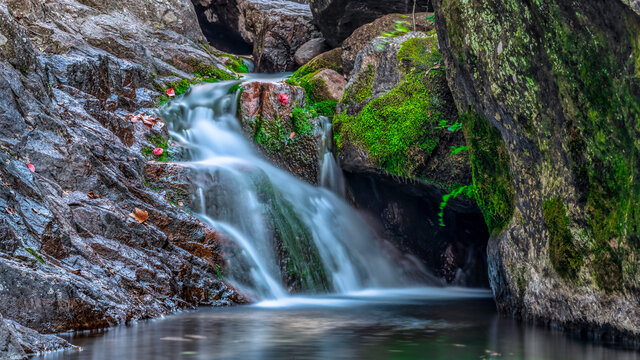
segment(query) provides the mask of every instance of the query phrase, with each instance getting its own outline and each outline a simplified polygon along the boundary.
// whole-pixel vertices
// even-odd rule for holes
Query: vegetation
[[[569,279],[576,279],[581,267],[583,263],[583,258],[581,253],[574,244],[572,235],[569,229],[569,220],[566,214],[565,206],[560,198],[555,197],[544,202],[543,207],[543,212],[545,221],[549,234],[549,257],[552,265],[558,274],[564,278]]]
[[[440,65],[443,59],[437,48],[437,40],[433,31],[428,38],[411,39],[404,42],[398,54],[401,69],[406,74],[403,80],[397,87],[380,97],[372,100],[356,115],[340,114],[334,118],[336,143],[340,149],[346,140],[358,144],[367,150],[371,159],[378,163],[381,168],[393,174],[407,176],[413,175],[417,163],[415,159],[416,155],[429,156],[440,142],[436,125],[443,120],[442,105],[439,90],[433,84],[446,83],[444,69]],[[374,73],[373,67],[369,66],[366,71],[360,73],[352,85],[345,93],[342,103],[349,104],[358,104],[364,102],[371,97]]]
[[[167,139],[160,135],[155,135],[149,134],[147,138],[149,142],[154,146],[150,147],[145,147],[141,149],[142,153],[145,157],[149,159],[153,159],[157,161],[164,162],[171,161],[172,157],[168,150],[169,147]],[[164,150],[160,156],[155,156],[153,153],[155,148],[160,148]]]

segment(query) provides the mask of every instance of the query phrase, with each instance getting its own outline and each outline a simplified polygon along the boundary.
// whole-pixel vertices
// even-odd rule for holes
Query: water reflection
[[[524,325],[498,316],[488,292],[459,289],[414,289],[394,292],[379,291],[322,298],[288,298],[289,304],[263,303],[258,305],[229,308],[209,308],[179,314],[160,320],[141,322],[135,326],[110,329],[103,334],[70,336],[71,341],[84,350],[50,354],[44,359],[274,359],[492,359],[639,359],[638,354],[632,351],[605,347],[574,339],[562,333]]]

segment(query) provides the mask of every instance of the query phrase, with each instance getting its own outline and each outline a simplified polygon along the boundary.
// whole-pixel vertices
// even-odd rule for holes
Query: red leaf
[[[155,148],[153,152],[154,155],[159,156],[163,154],[164,150],[165,149],[159,148]]]
[[[282,106],[288,105],[287,104],[289,100],[289,97],[285,94],[283,93],[279,93],[278,98],[278,100]]]
[[[175,90],[172,88],[168,89],[167,88],[166,94],[170,97],[174,97],[175,95]]]
[[[31,172],[35,172],[36,170],[35,171],[35,166],[33,164],[29,163],[28,165],[27,163],[27,166]]]

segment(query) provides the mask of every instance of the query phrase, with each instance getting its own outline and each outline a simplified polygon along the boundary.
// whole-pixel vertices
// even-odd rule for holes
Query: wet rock
[[[310,5],[313,14],[315,23],[331,46],[337,47],[358,28],[375,20],[383,15],[395,13],[405,14],[413,12],[413,2],[409,1],[375,0],[311,0]],[[430,11],[432,8],[430,1],[426,0],[418,0],[416,3],[416,12],[421,12]]]
[[[281,83],[259,82],[244,84],[240,102],[239,116],[244,132],[253,139],[266,156],[280,167],[292,173],[311,184],[317,184],[319,177],[319,148],[320,137],[317,119],[310,117],[302,111],[306,104],[306,96],[302,88]],[[298,116],[293,116],[296,108]],[[282,100],[286,95],[286,102]]]
[[[32,329],[22,326],[14,321],[8,320],[5,319],[5,323],[15,336],[16,340],[27,354],[42,354],[48,352],[74,348],[75,346],[69,344],[66,340],[54,335],[43,335]],[[0,349],[0,355],[3,353]]]
[[[324,69],[312,77],[312,82],[316,84],[313,90],[312,97],[318,101],[326,101],[331,100],[336,102],[341,100],[344,94],[347,83],[343,75],[331,69]]]
[[[8,323],[0,316],[0,356],[2,359],[13,360],[24,360],[28,359],[25,353]]]
[[[297,64],[301,66],[307,63],[317,56],[331,49],[326,43],[326,41],[322,38],[317,38],[309,41],[302,45],[295,53],[294,58]]]
[[[640,203],[640,189],[633,174],[640,172],[637,119],[628,109],[640,106],[638,67],[637,40],[640,36],[640,17],[622,2],[548,0],[537,3],[477,1],[438,1],[433,2],[437,12],[436,21],[440,47],[445,59],[448,80],[459,110],[463,115],[465,137],[470,148],[476,196],[492,235],[488,247],[489,276],[499,310],[512,316],[571,330],[605,341],[627,340],[636,346],[640,333],[638,231],[640,223],[635,204]],[[486,27],[487,16],[492,18],[490,29]]]
[[[144,113],[153,119],[158,73],[183,74],[205,64],[218,67],[218,62],[196,43],[201,37],[199,29],[193,26],[193,10],[188,2],[176,0],[143,4],[139,2],[106,1],[81,4],[72,0],[41,2],[28,0],[0,4],[0,31],[8,40],[1,46],[0,69],[0,212],[0,309],[25,351],[42,351],[63,345],[56,338],[39,336],[35,331],[43,333],[100,328],[161,315],[200,304],[226,305],[247,300],[217,276],[218,268],[225,266],[219,246],[223,239],[217,231],[202,223],[182,207],[171,203],[170,192],[150,187],[146,179],[146,150],[160,142],[169,148],[167,128],[161,120],[153,126],[131,121],[130,112]],[[172,189],[182,186],[177,177],[164,179],[163,186]],[[138,211],[144,211],[149,217],[141,223],[129,215]]]
[[[363,48],[369,45],[371,41],[385,33],[393,33],[396,28],[396,22],[410,22],[409,28],[413,29],[413,19],[410,15],[390,14],[381,17],[370,23],[364,25],[356,29],[342,44],[342,54],[343,70],[346,75],[351,76],[356,59]],[[415,31],[426,33],[434,29],[434,23],[427,19],[432,13],[416,13]]]
[[[311,39],[319,38],[320,34],[311,22],[313,18],[308,5],[293,1],[237,0],[224,1],[216,0],[195,0],[200,12],[208,13],[207,22],[202,26],[206,28],[210,24],[223,26],[241,37],[247,43],[253,45],[253,56],[257,71],[264,72],[278,72],[293,71],[297,67],[294,57],[297,50]],[[215,39],[212,40],[215,45]]]

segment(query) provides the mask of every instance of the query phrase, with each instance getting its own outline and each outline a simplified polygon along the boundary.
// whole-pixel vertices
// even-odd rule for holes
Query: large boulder
[[[375,20],[383,15],[395,13],[405,14],[414,12],[422,12],[429,11],[432,9],[430,0],[419,0],[415,1],[415,10],[413,1],[371,0],[311,0],[310,3],[314,18],[314,22],[318,27],[329,44],[334,47],[338,46],[358,28]]]
[[[535,2],[435,0],[436,20],[440,46],[445,58],[448,79],[459,110],[463,115],[464,131],[470,150],[476,198],[492,234],[488,254],[491,285],[500,311],[519,317],[589,334],[593,337],[624,338],[637,342],[640,331],[640,214],[637,207],[640,202],[640,130],[638,123],[640,104],[640,17],[621,1],[597,1],[544,0]]]
[[[28,359],[25,353],[8,323],[2,318],[2,315],[0,315],[0,358],[10,360],[24,360]]]
[[[308,5],[299,2],[291,1],[239,0],[192,0],[201,15],[201,23],[204,29],[211,28],[226,31],[225,37],[231,36],[235,43],[239,39],[252,47],[252,52],[257,71],[264,72],[282,72],[295,70],[297,66],[294,57],[297,50],[310,40],[321,37],[320,33],[312,23],[313,17]],[[219,43],[224,46],[224,38],[215,37],[221,32],[212,31],[209,38],[215,46]],[[230,52],[236,49],[228,48]]]

